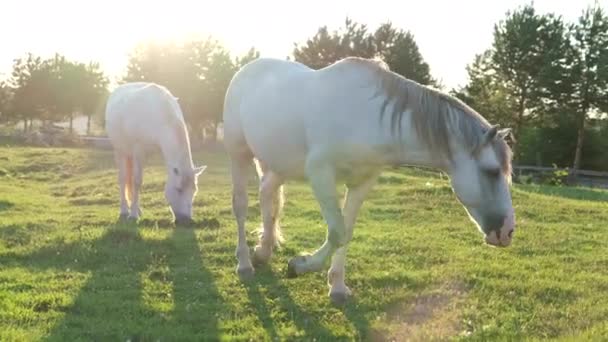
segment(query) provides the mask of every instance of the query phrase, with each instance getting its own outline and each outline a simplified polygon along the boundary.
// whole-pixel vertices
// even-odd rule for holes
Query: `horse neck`
[[[389,136],[390,146],[390,159],[394,165],[411,165],[434,168],[440,169],[444,171],[448,171],[451,163],[449,157],[440,153],[432,148],[418,136],[411,121],[411,115],[406,112],[399,128],[401,132],[395,132],[389,127],[384,127],[385,133]],[[451,139],[451,143],[455,143],[455,139]]]
[[[177,135],[169,134],[165,135],[161,142],[161,150],[168,169],[170,170],[175,167],[179,168],[181,170],[193,168],[193,163],[189,141],[184,128],[184,135],[178,134]]]

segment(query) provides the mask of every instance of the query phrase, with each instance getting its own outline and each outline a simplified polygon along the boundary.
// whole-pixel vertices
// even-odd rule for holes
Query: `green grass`
[[[267,267],[257,269],[254,281],[241,283],[235,273],[236,226],[231,211],[231,188],[226,156],[218,153],[198,153],[195,161],[210,166],[200,179],[200,189],[195,202],[195,218],[200,224],[193,229],[175,228],[162,195],[164,172],[158,160],[144,170],[143,217],[138,224],[117,224],[118,212],[116,172],[109,152],[78,149],[40,149],[20,147],[0,147],[0,340],[104,341],[263,340],[405,340],[453,339],[460,340],[605,340],[608,335],[608,192],[595,190],[515,185],[513,195],[518,225],[513,246],[507,249],[488,248],[453,195],[446,179],[435,172],[387,170],[362,208],[348,255],[346,280],[355,295],[344,308],[333,307],[328,299],[325,273],[309,274],[292,280],[286,277],[287,260],[297,254],[314,250],[324,241],[325,227],[308,185],[288,182],[286,189],[287,203],[282,221],[286,242]],[[255,179],[251,176],[248,226],[250,247],[254,245],[260,220]]]

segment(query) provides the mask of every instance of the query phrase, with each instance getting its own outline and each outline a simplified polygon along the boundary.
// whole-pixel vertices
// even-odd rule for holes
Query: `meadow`
[[[269,266],[257,268],[253,281],[241,282],[235,272],[236,225],[231,211],[231,187],[227,156],[221,151],[195,153],[195,163],[209,165],[201,177],[194,207],[196,224],[190,228],[174,226],[162,193],[165,179],[164,167],[157,157],[145,168],[142,201],[143,216],[138,223],[119,223],[116,172],[110,151],[82,149],[0,146],[0,341],[137,341],[294,340],[317,341],[352,340],[376,341],[391,340],[541,340],[572,341],[608,339],[608,192],[589,189],[515,184],[512,189],[518,227],[511,247],[504,249],[488,247],[454,196],[445,175],[434,171],[411,169],[387,169],[361,209],[348,253],[346,281],[355,295],[343,308],[332,305],[328,297],[325,271],[292,279],[286,277],[287,260],[300,253],[317,249],[325,238],[326,228],[309,186],[295,181],[286,185],[286,204],[282,222],[285,244],[276,252]],[[255,244],[260,220],[256,180],[252,173],[249,189],[248,241],[251,247]]]

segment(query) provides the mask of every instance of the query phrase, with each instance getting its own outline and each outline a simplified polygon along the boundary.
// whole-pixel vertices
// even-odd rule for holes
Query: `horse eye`
[[[486,169],[485,171],[487,175],[493,178],[497,178],[500,174],[500,170],[498,169]]]

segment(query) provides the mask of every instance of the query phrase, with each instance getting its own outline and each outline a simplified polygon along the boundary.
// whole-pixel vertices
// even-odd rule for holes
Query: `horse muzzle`
[[[485,242],[490,245],[498,247],[507,247],[511,244],[515,228],[515,224],[514,213],[505,218],[504,222],[500,229],[492,231],[485,236]]]

